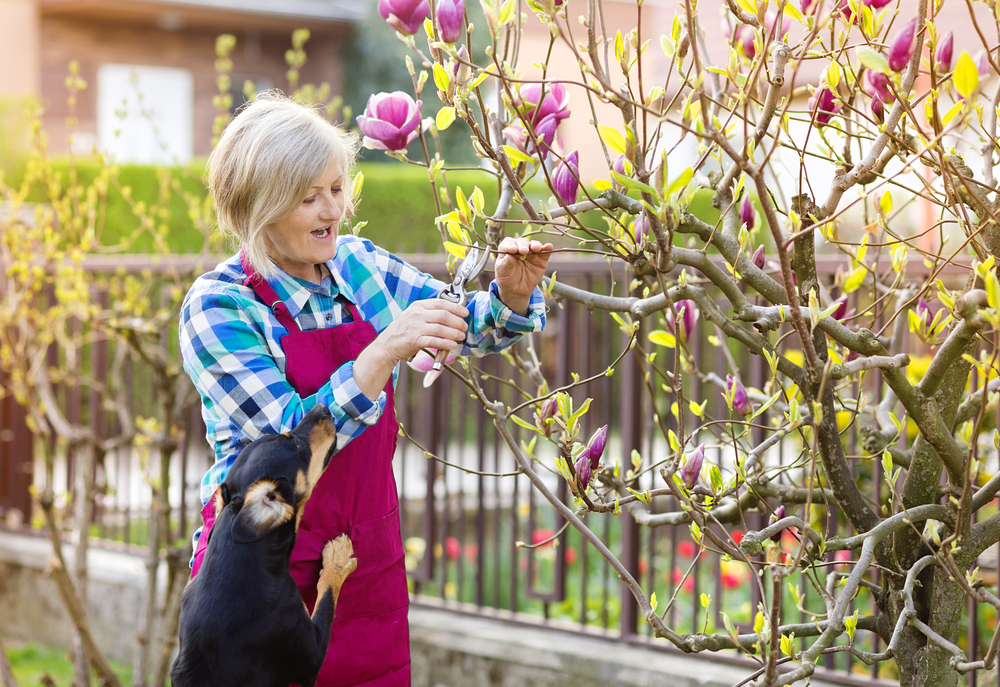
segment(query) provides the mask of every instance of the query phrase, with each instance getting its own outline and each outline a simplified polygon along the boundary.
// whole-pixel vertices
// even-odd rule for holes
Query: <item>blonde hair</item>
[[[317,110],[294,101],[278,91],[264,91],[244,106],[226,128],[208,160],[209,188],[216,202],[219,228],[237,240],[251,267],[266,280],[276,274],[276,267],[268,252],[268,226],[291,215],[306,195],[314,181],[335,162],[343,173],[344,219],[352,215],[353,167],[359,151],[358,136],[327,122]]]

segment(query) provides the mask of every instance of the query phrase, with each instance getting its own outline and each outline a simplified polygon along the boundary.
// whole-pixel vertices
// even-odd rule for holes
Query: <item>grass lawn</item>
[[[42,645],[34,642],[24,643],[16,643],[5,640],[15,679],[20,687],[38,687],[46,684],[41,680],[46,673],[58,687],[70,687],[73,681],[73,669],[69,653],[63,650]],[[113,662],[112,666],[125,686],[132,683],[132,667]]]

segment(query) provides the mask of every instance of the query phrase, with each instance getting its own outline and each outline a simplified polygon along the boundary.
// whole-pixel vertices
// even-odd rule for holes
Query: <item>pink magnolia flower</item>
[[[579,156],[578,151],[574,151],[561,161],[552,176],[553,189],[566,205],[570,205],[576,202],[579,185]]]
[[[835,115],[839,113],[842,107],[833,94],[828,88],[824,87],[817,90],[810,99],[809,104],[809,108],[813,115],[816,126],[821,128],[827,125]]]
[[[533,83],[525,84],[520,88],[518,98],[514,106],[533,124],[539,123],[547,116],[554,115],[557,124],[570,115],[568,104],[569,96],[563,83]],[[545,95],[542,96],[543,86]]]
[[[435,10],[436,17],[440,31],[440,36],[443,41],[451,43],[459,41],[463,34],[465,10],[464,0],[437,0]]]
[[[535,125],[534,132],[538,142],[536,151],[534,142],[529,139],[527,145],[531,148],[533,153],[537,153],[541,157],[547,154],[554,140],[560,120],[553,114],[549,114],[544,117]]]
[[[925,299],[921,297],[914,311],[924,322],[926,326],[930,326],[934,318],[934,314],[931,310],[929,305]]]
[[[428,388],[442,373],[444,370],[433,371],[434,357],[421,349],[407,364],[413,370],[424,373],[423,387]],[[458,356],[449,354],[446,360],[446,364],[450,365],[458,359]]]
[[[607,441],[608,425],[604,425],[595,432],[590,439],[584,454],[589,457],[590,467],[592,470],[596,470],[600,463]]]
[[[917,19],[913,17],[900,31],[892,41],[889,52],[888,59],[890,69],[896,72],[900,72],[908,65],[916,47]]]
[[[371,96],[366,106],[364,114],[357,117],[357,123],[364,137],[363,142],[366,148],[393,151],[402,151],[416,138],[419,132],[421,101],[415,101],[407,94],[401,91],[390,93],[383,92]]]
[[[636,215],[633,224],[633,235],[636,245],[641,245],[647,236],[649,229],[648,220],[644,212]]]
[[[401,33],[408,35],[412,35],[418,32],[424,21],[430,14],[428,0],[379,0],[378,9],[382,17],[394,28]]]

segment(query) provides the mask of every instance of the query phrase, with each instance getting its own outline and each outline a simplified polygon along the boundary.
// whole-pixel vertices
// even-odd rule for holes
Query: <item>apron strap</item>
[[[240,257],[241,264],[247,276],[243,283],[253,289],[258,298],[270,308],[277,319],[286,329],[289,333],[301,331],[284,303],[269,284],[257,274],[247,261],[243,252],[241,250]]]

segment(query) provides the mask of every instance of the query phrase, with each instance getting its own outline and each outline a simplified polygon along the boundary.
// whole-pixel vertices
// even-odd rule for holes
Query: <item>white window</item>
[[[115,64],[104,64],[98,69],[97,109],[98,146],[116,163],[165,164],[184,164],[190,161],[193,153],[192,133],[193,125],[193,79],[190,71],[185,69]]]

